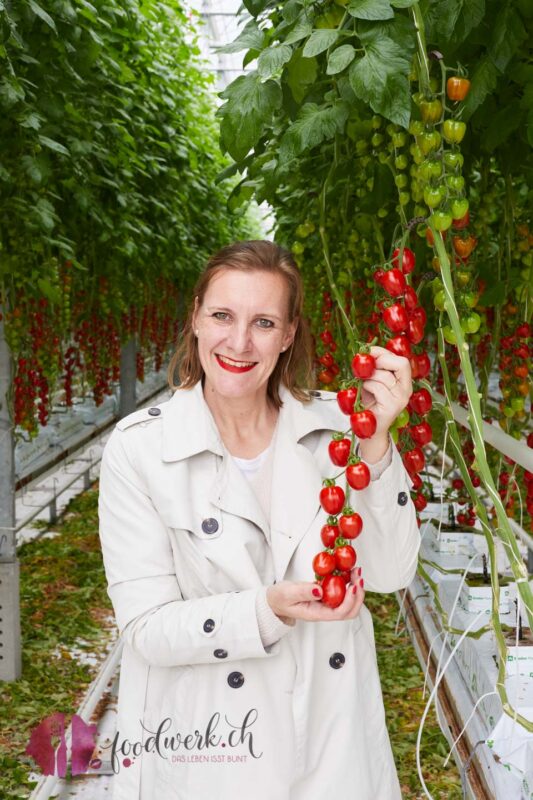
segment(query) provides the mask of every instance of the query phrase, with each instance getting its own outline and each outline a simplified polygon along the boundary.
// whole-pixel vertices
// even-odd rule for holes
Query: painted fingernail
[[[321,595],[321,593],[319,589],[317,588],[313,588],[312,592],[315,597],[320,597]]]
[[[357,569],[357,575],[360,576],[361,576],[362,568],[360,567],[358,568]]]
[[[359,585],[362,589],[364,586],[364,579],[361,578],[359,582]]]

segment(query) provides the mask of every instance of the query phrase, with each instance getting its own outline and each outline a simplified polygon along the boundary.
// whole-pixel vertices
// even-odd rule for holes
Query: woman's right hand
[[[364,601],[365,594],[363,579],[357,578],[355,584],[347,584],[345,598],[339,606],[333,609],[320,602],[322,595],[322,590],[319,584],[315,582],[302,582],[284,581],[268,586],[266,596],[269,604],[275,614],[288,624],[293,624],[290,620],[302,619],[308,621],[335,621],[351,619],[356,617]]]

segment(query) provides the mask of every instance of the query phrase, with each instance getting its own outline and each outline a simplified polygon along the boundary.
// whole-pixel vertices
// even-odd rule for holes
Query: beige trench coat
[[[138,410],[118,422],[106,445],[101,465],[99,507],[101,542],[109,593],[124,646],[121,668],[117,732],[112,752],[115,774],[113,800],[318,800],[341,796],[355,800],[395,800],[401,796],[385,722],[371,616],[365,605],[356,619],[336,622],[296,622],[276,643],[264,648],[259,633],[254,604],[259,587],[283,580],[313,580],[312,559],[321,546],[320,529],[326,517],[318,502],[322,479],[334,473],[327,450],[331,431],[346,429],[348,418],[339,411],[333,392],[316,392],[311,404],[301,404],[284,386],[273,463],[271,522],[268,526],[248,481],[225,453],[199,382],[192,390],[177,390],[171,399],[151,409]],[[415,574],[420,538],[413,505],[409,498],[411,482],[395,447],[392,462],[382,475],[352,499],[365,524],[355,544],[368,591],[392,592],[408,585]]]

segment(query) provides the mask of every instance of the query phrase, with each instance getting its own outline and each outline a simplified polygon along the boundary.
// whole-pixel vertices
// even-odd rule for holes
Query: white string
[[[443,764],[443,767],[446,767],[454,749],[465,731],[476,710],[479,703],[487,697],[493,695],[498,695],[497,691],[493,690],[486,693],[479,697],[474,706],[470,714],[461,731],[453,743],[449,752]]]
[[[420,760],[420,750],[421,740],[424,724],[431,704],[446,670],[460,645],[472,628],[484,614],[485,612],[481,610],[462,634],[456,644],[453,648],[439,677],[436,677],[434,686],[424,710],[419,727],[416,746],[416,756],[418,776],[421,782],[422,788],[426,796],[430,800],[435,800],[427,789],[422,772]]]
[[[437,535],[437,539],[440,540],[442,523],[443,521],[443,511],[444,489],[444,477],[445,463],[446,449],[448,432],[448,428],[446,425],[444,431],[444,436],[442,452],[443,452],[441,473],[439,482],[440,492],[440,504],[441,506],[439,516],[439,525]]]
[[[427,659],[426,664],[425,676],[423,688],[422,699],[425,699],[426,690],[429,672],[429,667],[431,654],[433,647],[433,645],[437,639],[441,637],[446,631],[442,630],[435,635],[432,640],[430,645]]]

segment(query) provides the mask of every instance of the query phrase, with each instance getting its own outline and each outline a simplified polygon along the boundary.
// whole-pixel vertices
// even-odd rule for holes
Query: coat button
[[[161,409],[160,409],[156,407],[152,407],[148,409],[148,414],[152,416],[157,416],[161,414]]]
[[[239,672],[232,672],[228,677],[228,684],[233,688],[239,688],[243,685],[244,681],[244,676]]]
[[[203,626],[203,630],[206,632],[211,632],[215,627],[215,621],[209,618],[204,622]]]
[[[344,665],[345,661],[345,657],[341,652],[336,652],[330,657],[329,662],[331,667],[335,669],[339,669]]]
[[[218,658],[225,658],[228,656],[228,652],[226,650],[222,649],[216,649],[214,652],[214,656]]]
[[[214,518],[208,518],[203,520],[201,526],[204,533],[211,534],[217,531],[219,526],[218,521]]]
[[[404,506],[407,504],[408,500],[408,495],[404,492],[400,492],[398,495],[397,501],[399,505]]]

